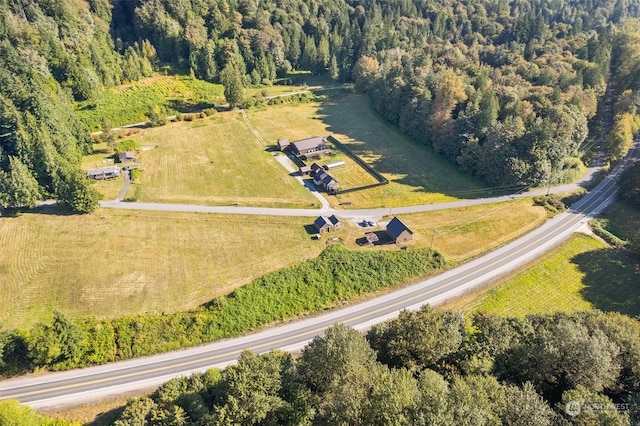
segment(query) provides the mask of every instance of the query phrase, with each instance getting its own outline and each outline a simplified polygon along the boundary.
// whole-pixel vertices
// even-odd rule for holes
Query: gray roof
[[[97,176],[109,174],[116,174],[116,175],[120,173],[120,168],[117,166],[107,166],[105,167],[89,169],[86,174],[89,176]]]
[[[119,156],[118,156],[120,160],[127,159],[131,160],[135,158],[135,153],[131,151],[127,151],[120,153]]]
[[[291,144],[299,151],[307,150],[321,147],[328,148],[324,137],[320,136],[309,138],[292,142]]]
[[[393,240],[397,238],[405,231],[409,232],[412,236],[413,233],[407,226],[396,217],[395,217],[387,224],[386,231]]]

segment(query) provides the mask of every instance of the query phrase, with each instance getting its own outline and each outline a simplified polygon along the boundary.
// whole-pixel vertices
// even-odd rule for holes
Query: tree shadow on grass
[[[583,281],[585,286],[581,291],[582,297],[593,305],[593,307],[603,311],[614,311],[631,316],[640,315],[640,264],[622,249],[602,249],[585,252],[574,256],[570,261],[578,267],[581,272],[585,274]]]
[[[422,146],[401,133],[397,127],[371,110],[365,116],[370,116],[378,123],[371,121],[370,127],[360,114],[363,106],[354,106],[346,97],[344,102],[324,102],[319,111],[328,127],[330,133],[347,135],[362,144],[349,144],[348,146],[357,156],[378,158],[368,163],[378,172],[403,176],[394,180],[394,182],[414,187],[416,191],[428,193],[440,193],[458,198],[474,198],[501,194],[488,188],[481,183],[466,175],[442,156],[434,152],[430,147]],[[390,135],[389,144],[378,148],[381,132]],[[418,150],[424,149],[424,155],[416,155],[416,148],[409,152],[404,148],[405,144],[414,144]],[[394,144],[394,140],[404,139],[403,144]]]

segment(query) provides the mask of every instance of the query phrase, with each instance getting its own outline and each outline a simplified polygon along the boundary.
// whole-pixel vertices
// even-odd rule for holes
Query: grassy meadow
[[[601,240],[585,234],[575,234],[572,238],[542,258],[537,260],[511,276],[507,277],[494,285],[469,294],[440,306],[440,309],[455,309],[471,313],[479,311],[487,311],[502,316],[522,317],[535,313],[572,312],[583,310],[597,309],[605,311],[615,311],[631,316],[640,315],[640,290],[637,284],[640,280],[640,270],[636,260],[630,258],[619,250],[607,247]]]
[[[170,76],[156,75],[134,83],[122,85],[116,88],[105,89],[97,99],[76,104],[76,111],[81,120],[86,123],[91,132],[101,130],[103,117],[108,119],[113,127],[140,122],[147,120],[146,113],[156,106],[163,106],[169,114],[194,108],[201,108],[224,103],[223,89],[222,85],[214,84],[184,76]]]
[[[353,208],[360,208],[438,203],[463,198],[486,195],[481,185],[457,169],[430,149],[419,145],[400,133],[396,127],[386,122],[373,112],[365,96],[352,94],[321,103],[311,103],[295,105],[288,104],[271,106],[265,109],[248,110],[248,115],[251,122],[267,142],[275,145],[278,139],[298,140],[316,135],[333,135],[355,153],[390,180],[390,185],[329,197],[331,203],[336,206],[341,202],[351,202]],[[336,170],[336,178],[352,173],[346,170]],[[351,182],[344,188],[353,186]]]
[[[342,230],[323,236],[320,241],[311,239],[312,218],[297,218],[135,211],[102,209],[89,215],[64,215],[50,207],[35,213],[26,213],[13,217],[3,217],[0,223],[0,243],[5,249],[0,252],[0,300],[4,308],[0,313],[0,323],[5,328],[26,328],[35,322],[49,319],[55,308],[69,315],[93,315],[99,318],[111,318],[127,314],[172,312],[194,307],[235,289],[264,274],[318,256],[331,238],[339,237],[351,248],[356,248],[355,239],[363,236],[364,229],[347,220]],[[544,211],[522,200],[499,206],[477,206],[472,208],[400,216],[416,233],[410,247],[431,247],[432,225],[438,232],[433,242],[434,248],[455,259],[468,257],[504,242],[501,238],[512,237],[529,229],[544,218]],[[398,246],[390,245],[384,248],[397,250]]]
[[[26,327],[37,321],[49,319],[55,308],[69,315],[93,315],[99,318],[110,318],[134,313],[174,311],[191,308],[210,300],[216,293],[224,294],[268,272],[317,256],[325,246],[320,242],[311,240],[304,227],[310,219],[298,218],[127,211],[103,209],[88,215],[63,215],[49,209],[0,219],[0,283],[1,323],[4,328]]]
[[[221,113],[193,121],[182,121],[155,128],[144,129],[133,137],[142,145],[157,148],[138,152],[137,158],[140,162],[142,189],[138,201],[211,205],[227,205],[306,208],[312,205],[319,205],[318,200],[285,170],[260,143],[245,124],[240,114],[234,111]]]

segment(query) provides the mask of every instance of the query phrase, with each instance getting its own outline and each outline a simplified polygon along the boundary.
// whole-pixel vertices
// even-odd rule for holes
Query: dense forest
[[[430,146],[472,175],[492,186],[536,186],[570,179],[581,164],[581,155],[600,144],[601,130],[611,130],[607,146],[607,159],[615,161],[625,154],[638,127],[637,96],[640,55],[635,47],[640,39],[639,0],[541,1],[508,0],[374,0],[279,1],[225,0],[0,0],[0,206],[33,206],[41,199],[52,197],[76,211],[92,211],[99,198],[79,170],[80,157],[93,149],[86,127],[74,115],[74,102],[95,100],[102,89],[147,76],[160,69],[188,73],[205,80],[223,83],[232,104],[241,104],[238,88],[249,85],[269,85],[292,70],[308,70],[344,82],[355,81],[357,89],[367,93],[377,111],[418,142]],[[602,107],[607,89],[615,103],[612,121]],[[588,139],[590,119],[594,133]]]
[[[622,315],[596,312],[530,316],[520,319],[478,314],[472,318],[472,332],[467,331],[464,315],[450,311],[434,311],[427,306],[416,312],[403,312],[399,318],[371,329],[366,336],[341,325],[333,326],[306,346],[298,359],[278,350],[259,355],[244,351],[236,365],[169,381],[148,397],[130,399],[114,425],[232,425],[496,425],[628,425],[640,422],[639,398],[640,374],[640,323]]]

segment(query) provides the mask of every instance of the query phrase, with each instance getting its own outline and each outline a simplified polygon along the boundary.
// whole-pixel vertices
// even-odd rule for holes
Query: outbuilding
[[[334,231],[341,228],[344,224],[334,215],[328,217],[322,216],[318,217],[314,222],[314,226],[319,234],[324,233]]]
[[[413,239],[413,232],[401,221],[395,216],[386,226],[386,232],[393,242],[398,243],[402,243]]]

